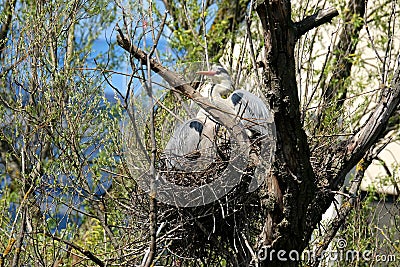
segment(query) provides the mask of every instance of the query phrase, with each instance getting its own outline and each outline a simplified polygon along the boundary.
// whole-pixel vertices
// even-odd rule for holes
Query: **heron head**
[[[208,76],[210,77],[213,83],[213,84],[218,85],[221,87],[220,93],[223,97],[224,96],[231,92],[232,83],[231,78],[227,70],[219,65],[213,65],[210,71],[198,71],[197,74]]]

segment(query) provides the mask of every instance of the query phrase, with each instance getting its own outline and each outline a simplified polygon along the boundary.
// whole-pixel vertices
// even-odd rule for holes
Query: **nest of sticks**
[[[164,225],[158,239],[164,244],[163,252],[159,264],[170,266],[219,266],[225,262],[227,266],[241,266],[251,261],[250,244],[255,244],[257,240],[248,240],[260,235],[260,224],[263,220],[260,205],[260,198],[257,190],[253,192],[247,191],[255,170],[254,166],[250,163],[243,173],[240,181],[228,194],[214,202],[206,205],[195,207],[179,207],[158,203],[158,225]],[[181,186],[194,187],[210,183],[216,179],[218,179],[229,163],[230,157],[230,142],[219,144],[219,155],[215,161],[203,170],[196,172],[189,172],[172,169],[168,170],[162,158],[159,163],[164,178],[171,183]],[[254,140],[253,146],[250,153],[255,153],[259,151],[260,142]]]

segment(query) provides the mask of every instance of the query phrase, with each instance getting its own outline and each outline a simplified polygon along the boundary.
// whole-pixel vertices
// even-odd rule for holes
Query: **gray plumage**
[[[215,135],[215,123],[205,116],[198,116],[198,118],[188,120],[178,126],[173,135],[167,144],[164,151],[164,155],[166,159],[167,166],[169,169],[174,168],[180,170],[189,170],[187,171],[199,170],[205,168],[212,163],[216,156],[214,139]]]
[[[218,125],[204,110],[200,109],[197,118],[191,119],[178,126],[173,135],[167,144],[164,152],[167,168],[188,171],[203,170],[213,162],[217,157],[216,132]],[[262,100],[255,95],[245,90],[239,90],[233,91],[232,82],[228,72],[223,68],[219,66],[214,66],[211,71],[199,71],[198,74],[210,76],[213,83],[212,85],[208,84],[202,88],[201,93],[209,98],[212,103],[218,107],[222,105],[226,107],[226,110],[231,110],[232,116],[236,116],[245,128],[249,137],[257,136],[261,135],[263,137],[271,134],[269,130],[269,124],[272,120],[272,114]]]
[[[244,90],[240,89],[234,91],[228,98],[236,113],[245,128],[249,130],[253,133],[255,132],[264,136],[268,134],[268,125],[272,119],[272,114],[271,112],[260,98],[253,94]]]
[[[247,133],[251,138],[255,133],[263,135],[268,135],[268,124],[274,121],[270,110],[260,98],[246,90],[240,89],[233,91],[232,82],[230,76],[226,70],[220,66],[213,66],[211,71],[200,71],[199,74],[209,76],[214,84],[210,87],[205,87],[206,92],[202,92],[203,96],[207,94],[210,99],[216,106],[223,105],[228,106],[239,119],[247,131]],[[222,96],[230,95],[225,99]]]

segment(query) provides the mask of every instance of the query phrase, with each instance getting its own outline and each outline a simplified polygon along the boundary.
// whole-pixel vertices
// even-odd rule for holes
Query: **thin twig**
[[[359,189],[362,179],[367,168],[372,162],[372,158],[370,154],[367,154],[358,164],[356,170],[356,174],[353,180],[350,185],[349,195],[351,196],[348,201],[344,202],[341,207],[337,213],[337,215],[330,225],[322,240],[318,245],[315,251],[315,260],[311,266],[318,267],[324,252],[328,247],[331,242],[335,236],[340,227],[342,226],[353,207],[356,201],[357,197],[357,193]]]
[[[250,50],[250,56],[252,61],[253,69],[254,73],[255,71],[255,75],[258,88],[260,85],[260,80],[258,72],[258,68],[256,62],[254,48],[253,41],[251,33],[251,21],[249,16],[246,16],[246,20],[245,18],[247,29],[247,33],[249,42]]]
[[[156,228],[157,224],[157,215],[156,184],[156,178],[157,174],[156,165],[156,160],[157,146],[155,128],[155,118],[154,101],[152,84],[151,77],[151,71],[150,62],[151,54],[155,51],[158,41],[157,39],[156,42],[153,46],[149,54],[147,54],[147,81],[144,81],[144,85],[148,94],[149,99],[150,115],[150,131],[151,151],[150,174],[150,189],[149,200],[150,204],[149,209],[149,225],[150,242],[149,251],[144,267],[149,267],[153,265],[154,259],[156,255],[157,243],[157,232]],[[166,15],[165,13],[164,22],[165,22]],[[158,37],[159,38],[161,30],[160,31]]]
[[[105,263],[91,252],[91,251],[85,249],[74,243],[63,239],[55,235],[45,232],[43,234],[55,240],[63,243],[69,246],[78,251],[87,257],[92,261],[98,265],[98,266],[103,267],[105,266]]]

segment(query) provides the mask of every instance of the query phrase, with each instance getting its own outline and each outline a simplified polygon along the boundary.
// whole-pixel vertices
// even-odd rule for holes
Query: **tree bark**
[[[262,22],[264,33],[266,56],[264,60],[265,69],[264,78],[271,91],[269,98],[275,113],[275,121],[277,133],[277,144],[272,180],[267,183],[267,197],[261,202],[267,212],[267,217],[261,239],[261,246],[277,250],[284,249],[285,251],[296,250],[302,251],[305,247],[310,236],[312,226],[305,216],[312,210],[311,203],[317,189],[314,175],[310,160],[310,153],[306,135],[301,125],[298,93],[296,84],[294,51],[295,43],[298,37],[295,25],[291,20],[291,8],[290,1],[266,1],[257,5],[256,10]],[[285,266],[274,257],[267,260],[273,263]],[[286,266],[293,266],[297,263],[288,261]]]
[[[358,134],[334,146],[325,155],[321,155],[321,166],[316,167],[311,164],[311,155],[307,137],[302,124],[296,79],[294,49],[298,39],[308,31],[329,21],[339,13],[333,8],[323,10],[296,23],[291,20],[291,5],[289,0],[258,1],[255,8],[263,27],[265,55],[263,59],[264,67],[263,77],[265,86],[269,90],[264,92],[274,113],[277,136],[277,147],[271,177],[267,177],[260,194],[265,219],[257,246],[267,253],[265,260],[260,262],[260,266],[297,266],[300,262],[300,258],[288,258],[289,251],[295,251],[299,257],[308,244],[314,229],[334,197],[330,190],[336,190],[341,184],[345,176],[366,154],[382,136],[389,121],[395,112],[400,100],[400,85],[399,70],[395,73],[391,88],[382,91],[381,101]],[[149,65],[153,71],[161,75],[176,90],[192,99],[227,128],[234,126],[235,122],[221,112],[175,74],[153,60],[144,51],[133,45],[119,29],[118,44],[136,58]],[[286,258],[283,262],[278,256]],[[277,255],[281,249],[284,253]],[[344,74],[349,73],[348,68]]]
[[[272,178],[268,178],[265,189],[266,195],[261,202],[266,212],[266,218],[260,240],[259,248],[264,247],[263,253],[268,252],[261,266],[266,266],[270,264],[278,266],[297,266],[299,261],[293,260],[283,261],[278,259],[277,251],[282,250],[287,254],[279,255],[288,258],[288,254],[292,249],[300,254],[306,247],[309,241],[313,230],[332,201],[334,195],[330,190],[336,190],[343,182],[345,176],[366,154],[382,135],[391,116],[395,113],[400,97],[400,85],[399,70],[394,76],[391,88],[383,90],[381,100],[363,128],[359,130],[358,134],[342,142],[323,155],[322,166],[314,169],[310,162],[310,151],[305,132],[302,128],[300,117],[300,106],[295,76],[295,68],[294,47],[299,35],[303,34],[308,30],[323,23],[327,22],[338,13],[332,10],[319,13],[324,14],[325,18],[318,18],[318,11],[315,15],[296,23],[292,22],[290,1],[271,1],[258,2],[256,10],[261,20],[264,32],[265,47],[266,51],[264,61],[265,68],[264,77],[266,88],[270,88],[270,92],[265,92],[275,112],[275,121],[277,133],[277,147]],[[357,6],[356,11],[360,13],[363,6]],[[351,49],[355,48],[355,44],[348,43]],[[345,66],[347,75],[349,66]]]

